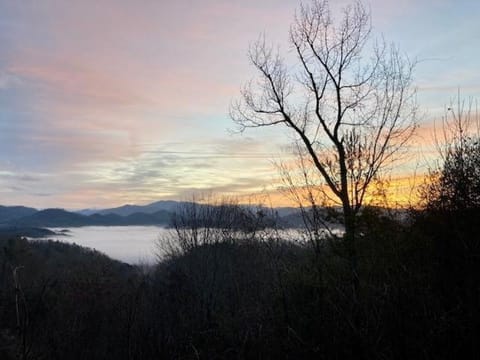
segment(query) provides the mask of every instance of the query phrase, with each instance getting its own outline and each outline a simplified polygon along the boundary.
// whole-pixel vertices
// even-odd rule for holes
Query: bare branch
[[[412,77],[415,64],[402,54],[392,45],[387,45],[384,40],[377,41],[372,37],[371,14],[359,0],[344,9],[342,19],[336,26],[326,0],[311,0],[308,4],[301,6],[290,29],[290,41],[297,61],[296,66],[287,65],[284,59],[261,37],[250,49],[249,55],[251,62],[258,72],[258,78],[244,87],[241,94],[242,98],[231,110],[232,119],[243,129],[283,124],[292,130],[319,177],[330,190],[334,200],[342,205],[347,238],[355,239],[355,218],[360,210],[371,183],[378,178],[384,169],[399,157],[416,128],[416,111],[415,90],[412,85]]]

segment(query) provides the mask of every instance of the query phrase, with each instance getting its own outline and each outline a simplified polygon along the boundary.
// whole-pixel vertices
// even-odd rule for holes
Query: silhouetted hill
[[[113,226],[118,225],[122,222],[124,218],[118,215],[112,214],[105,215],[93,214],[94,215],[86,216],[84,221],[88,221],[89,225],[104,225],[108,226],[111,225]]]
[[[38,227],[61,227],[82,226],[89,225],[88,217],[74,213],[69,212],[62,209],[45,209],[37,212],[31,215],[20,218],[11,223],[17,226],[27,227],[29,226]]]
[[[172,216],[171,212],[165,210],[161,210],[154,213],[134,213],[125,217],[125,221],[131,224],[145,225],[149,224],[153,225],[160,224],[168,224]]]
[[[33,208],[21,206],[0,206],[0,224],[5,223],[27,216],[31,215],[37,212],[38,210]]]
[[[127,216],[121,216],[117,214],[108,213],[104,215],[98,214],[94,214],[86,217],[86,221],[90,222],[88,225],[114,226],[133,225],[167,225],[172,215],[170,212],[164,211],[159,211],[152,214],[138,212]]]
[[[28,237],[29,238],[38,238],[50,236],[55,235],[59,235],[59,234],[47,229],[42,228],[30,227],[3,226],[0,226],[0,238]]]
[[[128,216],[137,213],[153,214],[162,211],[174,212],[178,207],[186,202],[172,201],[158,201],[153,203],[145,205],[133,205],[129,204],[114,208],[102,209],[95,210],[89,209],[80,211],[78,212],[85,215],[98,214],[103,215],[110,214],[114,214],[122,216]]]
[[[169,224],[174,212],[192,204],[191,202],[168,201],[159,201],[146,205],[126,205],[116,208],[96,210],[85,210],[78,212],[72,212],[61,209],[47,209],[39,211],[35,209],[21,206],[10,207],[0,206],[0,224],[18,229],[23,228],[26,232],[28,228],[51,227],[107,226],[152,225],[157,225],[164,226]],[[275,216],[280,226],[287,227],[296,227],[302,224],[298,208],[285,207],[270,209],[261,207],[259,208],[255,207],[250,210],[255,211],[262,210],[272,221]],[[197,210],[212,205],[197,204]]]
[[[4,225],[24,230],[28,228],[47,227],[68,227],[91,226],[117,226],[140,225],[167,225],[172,215],[170,212],[163,210],[150,214],[137,212],[127,216],[122,216],[110,213],[105,215],[95,214],[87,216],[71,212],[61,209],[45,209],[47,210],[38,211],[30,215],[15,219],[11,221],[4,221]],[[29,236],[21,233],[24,236]]]

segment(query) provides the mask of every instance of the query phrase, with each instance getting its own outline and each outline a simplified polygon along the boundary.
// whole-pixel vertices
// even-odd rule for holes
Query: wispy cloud
[[[225,129],[233,127],[227,115],[229,102],[237,95],[241,84],[249,80],[252,74],[246,55],[248,44],[264,31],[273,42],[285,42],[288,37],[288,25],[298,4],[289,0],[248,0],[237,2],[216,0],[196,1],[143,1],[115,0],[66,2],[48,0],[36,3],[17,1],[0,3],[0,186],[1,202],[30,204],[41,207],[49,205],[66,207],[107,206],[130,202],[146,202],[161,198],[178,198],[193,191],[212,189],[219,192],[244,194],[275,186],[276,172],[270,161],[280,152],[281,144],[289,139],[282,131],[270,129],[241,136],[230,136]],[[402,49],[422,58],[441,58],[442,61],[419,63],[419,96],[435,117],[456,87],[467,89],[469,94],[478,95],[478,39],[473,35],[477,25],[475,2],[427,1],[420,3],[413,1],[371,1],[375,29],[399,42]],[[343,0],[331,5],[339,8],[348,2]]]

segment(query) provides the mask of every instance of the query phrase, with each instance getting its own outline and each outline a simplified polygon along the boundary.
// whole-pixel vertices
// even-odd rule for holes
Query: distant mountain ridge
[[[0,206],[0,231],[9,228],[21,229],[22,228],[54,228],[69,227],[92,226],[120,226],[143,225],[152,225],[165,226],[169,224],[174,213],[177,209],[193,203],[189,202],[175,201],[170,200],[166,201],[159,201],[144,205],[124,205],[119,207],[103,209],[88,209],[77,211],[69,211],[62,209],[57,209],[53,208],[41,210],[20,206]],[[299,209],[294,208],[285,207],[273,209],[279,218],[293,218]],[[201,206],[209,206],[205,205],[198,204]]]
[[[176,201],[170,200],[163,200],[144,205],[137,205],[127,204],[119,207],[103,209],[88,209],[77,211],[78,214],[86,215],[101,214],[99,215],[113,214],[121,216],[128,216],[137,213],[153,214],[159,211],[167,211],[173,213],[178,207],[187,203],[187,202]]]
[[[21,206],[1,206],[0,204],[0,224],[6,222],[7,222],[27,216],[31,215],[37,212],[38,210],[33,208]]]
[[[109,209],[89,214],[73,212],[62,209],[54,209],[54,208],[42,210],[20,206],[0,206],[0,231],[7,232],[7,229],[12,229],[50,227],[68,227],[91,226],[118,226],[141,225],[155,225],[164,226],[169,223],[173,212],[161,209],[156,210],[155,207],[146,207],[144,212],[141,206],[127,206],[128,211],[110,211]],[[167,207],[172,208],[171,202]]]
[[[117,226],[140,225],[167,225],[173,213],[165,211],[159,211],[152,214],[136,213],[126,216],[122,216],[114,214],[108,214],[104,215],[100,214],[86,215],[71,212],[61,209],[45,209],[23,217],[12,219],[8,221],[4,221],[4,219],[0,219],[0,224],[18,227],[68,227],[91,226]]]

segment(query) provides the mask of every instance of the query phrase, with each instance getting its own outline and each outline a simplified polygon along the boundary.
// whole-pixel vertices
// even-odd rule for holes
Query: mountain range
[[[186,204],[186,202],[172,201],[169,200],[165,201],[159,201],[155,202],[145,205],[133,205],[129,204],[118,207],[113,208],[101,209],[86,209],[77,211],[77,213],[84,215],[90,215],[97,214],[102,215],[113,214],[121,216],[128,216],[136,213],[140,213],[151,214],[161,211],[167,211],[172,213],[176,211],[179,206]]]
[[[120,207],[104,209],[86,209],[78,211],[69,211],[62,209],[49,209],[39,210],[32,208],[20,206],[0,206],[0,230],[28,228],[51,228],[68,227],[91,226],[117,226],[140,225],[155,225],[164,226],[168,225],[174,212],[183,206],[190,204],[189,202],[169,201],[158,201],[153,203],[145,205],[125,205]],[[278,216],[285,219],[295,217],[298,211],[294,208],[285,207],[274,209]]]
[[[61,209],[49,209],[39,210],[32,208],[17,206],[0,206],[0,228],[13,227],[21,228],[30,227],[59,227],[96,226],[116,226],[139,225],[167,225],[172,215],[173,211],[165,210],[165,208],[172,209],[171,201],[167,203],[164,209],[158,204],[155,206],[144,206],[126,205],[122,207],[114,209],[104,209],[96,211],[84,211],[74,212]]]

